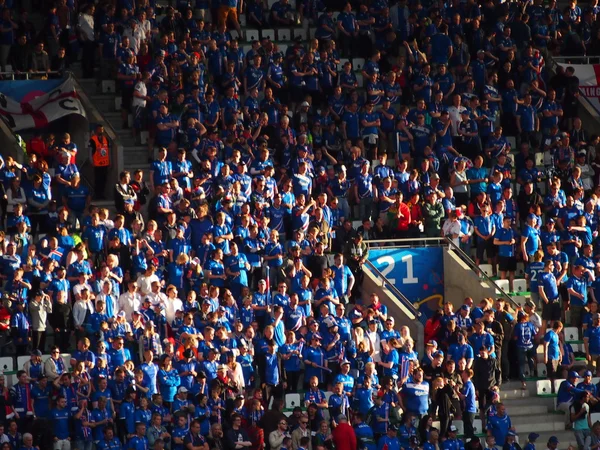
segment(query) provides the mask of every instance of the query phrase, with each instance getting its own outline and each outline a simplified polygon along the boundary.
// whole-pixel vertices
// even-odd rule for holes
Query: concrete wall
[[[379,297],[381,302],[387,306],[389,315],[395,318],[396,330],[405,325],[409,328],[411,335],[415,341],[415,348],[421,356],[424,354],[423,332],[423,325],[417,317],[398,300],[394,294],[385,287],[377,277],[364,265],[364,272],[365,274],[362,287],[363,297],[375,292]]]
[[[481,299],[487,297],[496,297],[495,288],[490,286],[487,282],[480,280],[476,273],[471,270],[453,251],[449,250],[443,252],[444,274],[444,299],[451,302],[456,308],[462,305],[464,298],[471,297],[477,302]]]

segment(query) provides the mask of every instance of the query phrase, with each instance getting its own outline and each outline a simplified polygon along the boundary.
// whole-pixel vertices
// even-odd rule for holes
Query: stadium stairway
[[[109,83],[103,86],[97,86],[96,79],[85,79],[81,78],[81,72],[80,63],[75,63],[71,69],[82,89],[103,116],[106,123],[110,125],[118,136],[124,150],[123,158],[125,170],[133,171],[137,169],[142,169],[145,173],[144,179],[148,182],[150,165],[148,161],[147,145],[138,145],[132,134],[131,128],[125,130],[123,127],[120,108],[121,101],[121,96],[115,93],[114,83]],[[131,116],[129,124],[131,125]]]

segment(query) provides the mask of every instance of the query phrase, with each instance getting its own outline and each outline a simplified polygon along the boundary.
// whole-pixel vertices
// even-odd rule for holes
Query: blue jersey
[[[556,361],[560,359],[560,344],[558,334],[553,330],[548,330],[544,337],[544,342],[548,343],[547,356],[549,361]]]
[[[540,278],[544,271],[544,262],[531,262],[527,267],[525,272],[529,281],[530,286],[529,289],[530,292],[537,293],[538,291],[538,283]]]
[[[487,428],[492,434],[495,438],[497,443],[504,443],[509,430],[512,426],[511,420],[507,414],[502,417],[496,415],[489,417],[488,420]]]
[[[423,415],[428,411],[429,405],[429,391],[430,385],[426,382],[422,382],[420,383],[405,383],[402,388],[402,393],[404,404],[407,410],[418,415]]]

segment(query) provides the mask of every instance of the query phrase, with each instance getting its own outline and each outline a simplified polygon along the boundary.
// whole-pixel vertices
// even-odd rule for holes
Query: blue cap
[[[593,376],[591,371],[588,370],[584,372],[583,376],[586,377],[591,377]]]
[[[559,442],[558,438],[555,436],[551,436],[548,441],[549,443],[553,443],[558,444]]]
[[[575,371],[571,371],[570,373],[569,371],[569,375],[568,378],[581,378],[579,374]]]
[[[549,218],[547,221],[547,223],[551,223],[554,224],[555,222],[556,221],[552,218]]]
[[[464,304],[463,304],[460,309],[462,310],[469,311],[470,311],[470,307],[468,305]]]
[[[432,346],[437,347],[438,345],[438,344],[435,340],[431,340],[429,341],[428,341],[426,345],[428,346]]]
[[[134,204],[134,200],[132,199],[125,199],[124,202],[124,204],[132,204],[132,205]]]
[[[529,214],[527,218],[529,220],[537,220],[537,216],[534,214]]]
[[[436,357],[444,357],[444,355],[443,351],[437,351],[431,356]]]
[[[540,435],[536,433],[530,433],[528,436],[528,440],[532,442],[534,442]]]
[[[322,336],[318,333],[314,333],[312,336],[312,338],[320,340],[322,340]]]
[[[507,434],[509,435],[507,436],[516,436],[516,433],[514,431],[510,430],[509,430]]]

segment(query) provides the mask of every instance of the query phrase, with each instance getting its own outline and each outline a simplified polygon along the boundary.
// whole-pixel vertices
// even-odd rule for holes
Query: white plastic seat
[[[480,434],[484,432],[483,427],[482,420],[480,419],[474,419],[473,424],[473,428],[474,434]]]
[[[551,394],[552,390],[551,381],[549,380],[537,380],[536,383],[536,389],[537,395],[542,395]]]
[[[480,264],[479,267],[479,269],[489,277],[491,277],[493,274],[493,268],[491,264]]]
[[[291,30],[287,28],[282,28],[278,30],[277,31],[277,39],[280,41],[291,41]]]
[[[565,327],[564,330],[565,341],[569,342],[570,341],[578,341],[579,339],[579,331],[577,327]]]
[[[246,41],[250,42],[253,41],[258,41],[259,39],[259,31],[255,29],[247,29],[246,32]]]
[[[547,366],[543,362],[537,364],[537,369],[538,377],[546,377],[547,375]]]
[[[5,372],[9,372],[14,371],[14,361],[12,357],[1,357],[0,360],[0,371]]]
[[[333,393],[332,391],[325,391],[324,394],[325,394],[325,398],[327,401],[328,402],[330,397],[334,394]]]
[[[358,87],[362,88],[363,86],[364,88],[364,82],[363,75],[361,73],[357,73],[356,76]]]
[[[511,147],[511,149],[516,149],[516,138],[513,136],[506,136],[506,138]]]
[[[506,292],[508,292],[509,288],[509,280],[505,280],[499,279],[500,280],[496,280],[495,282],[498,287]]]
[[[263,38],[267,38],[274,42],[275,38],[275,30],[273,29],[263,29],[261,32],[262,39]]]
[[[235,40],[239,38],[240,36],[237,30],[233,29],[229,31],[231,38]]]
[[[353,58],[353,60],[352,61],[354,70],[359,71],[361,71],[363,68],[365,64],[365,59],[363,58]]]
[[[279,52],[281,52],[284,57],[285,57],[288,47],[288,45],[286,44],[277,44],[277,45]]]
[[[114,94],[116,90],[115,80],[103,80],[101,83],[101,87],[103,95],[104,94],[112,93]]]
[[[17,356],[17,365],[16,370],[23,370],[24,364],[31,359],[30,356],[25,355],[23,356]]]
[[[353,221],[352,222],[352,226],[355,230],[362,225],[362,221],[360,220],[355,220]]]
[[[300,406],[301,408],[301,399],[300,394],[296,393],[289,393],[285,395],[285,408],[287,409],[291,409]]]
[[[293,36],[294,38],[301,37],[303,41],[307,39],[307,33],[305,29],[301,28],[297,28],[293,29]]]
[[[457,429],[457,434],[459,435],[463,435],[464,433],[464,422],[461,420],[452,420],[452,425],[456,427]]]
[[[535,166],[539,168],[543,167],[544,165],[544,154],[542,153],[536,153],[535,156]]]
[[[71,367],[71,360],[72,358],[70,353],[61,353],[61,358],[62,358],[66,368],[68,368],[67,369]]]
[[[513,288],[514,292],[526,292],[527,290],[527,283],[525,279],[515,279],[513,283]]]
[[[238,15],[238,20],[239,18],[240,25],[242,28],[246,26],[247,22],[245,13],[240,15]]]
[[[554,389],[555,393],[558,393],[558,391],[562,382],[566,380],[564,379],[556,379],[558,380],[554,380]]]
[[[524,296],[512,296],[513,301],[522,307],[524,306],[528,298]]]
[[[600,420],[600,413],[592,413],[590,416],[592,423],[593,424]]]

